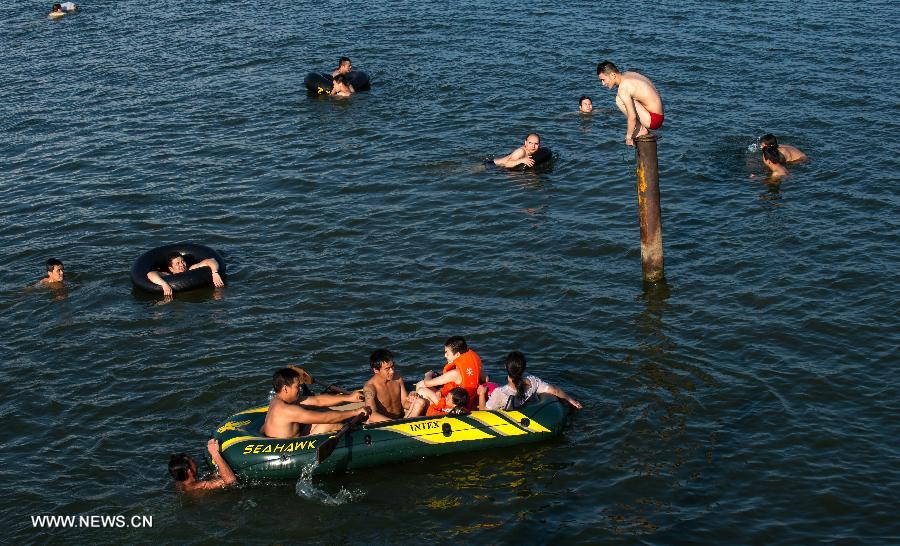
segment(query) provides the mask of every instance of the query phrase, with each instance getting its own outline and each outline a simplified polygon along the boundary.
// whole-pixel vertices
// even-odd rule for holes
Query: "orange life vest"
[[[468,410],[477,407],[478,401],[477,390],[482,372],[482,363],[480,358],[474,350],[470,349],[467,352],[463,353],[451,363],[444,366],[443,373],[446,373],[454,369],[458,370],[462,378],[462,383],[458,384],[454,382],[450,382],[441,386],[441,396],[444,397],[454,388],[459,386],[465,389],[468,393],[469,399]]]

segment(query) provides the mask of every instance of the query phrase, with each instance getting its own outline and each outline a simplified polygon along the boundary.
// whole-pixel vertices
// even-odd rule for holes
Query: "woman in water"
[[[535,394],[548,393],[568,402],[577,409],[581,409],[582,405],[559,388],[545,382],[533,375],[524,375],[526,367],[526,360],[522,352],[514,351],[507,355],[504,365],[508,375],[508,384],[495,389],[486,400],[486,385],[479,386],[477,391],[479,399],[478,406],[480,410],[492,410],[497,409],[512,410],[522,406]]]

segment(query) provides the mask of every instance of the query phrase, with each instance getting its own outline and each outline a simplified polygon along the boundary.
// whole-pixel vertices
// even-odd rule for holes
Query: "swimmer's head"
[[[187,265],[184,259],[180,253],[176,252],[171,252],[167,257],[167,267],[170,273],[175,274],[182,273],[187,270]]]
[[[193,459],[184,453],[180,453],[171,456],[168,465],[169,472],[176,482],[183,482],[196,475],[197,467]]]
[[[593,109],[592,102],[589,96],[584,95],[580,97],[579,102],[579,110],[584,113],[590,113]]]
[[[775,146],[770,145],[763,148],[762,153],[763,160],[772,163],[776,164],[781,165],[785,164],[785,158],[780,152],[777,147],[777,145]]]
[[[778,144],[776,137],[772,134],[765,134],[758,139],[758,145],[760,149],[764,149],[770,146],[777,148]]]
[[[344,56],[340,58],[339,63],[338,69],[342,75],[343,74],[352,71],[352,61],[347,57]]]
[[[539,149],[540,145],[540,136],[536,133],[528,134],[525,140],[524,145],[525,150],[529,155],[535,153]]]
[[[49,282],[55,283],[64,281],[64,266],[62,262],[55,258],[49,258],[46,262],[47,273]]]
[[[53,13],[57,13],[62,12],[62,8],[60,3],[57,3],[53,4],[51,11]]]

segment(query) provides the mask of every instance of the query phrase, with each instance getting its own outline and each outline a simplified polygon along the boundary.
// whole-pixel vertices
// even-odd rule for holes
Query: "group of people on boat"
[[[424,416],[463,415],[475,410],[512,410],[522,407],[538,394],[548,393],[579,410],[583,405],[557,387],[531,374],[526,374],[526,357],[519,351],[510,352],[504,360],[506,382],[503,386],[490,382],[484,371],[481,359],[461,336],[452,336],[445,341],[443,348],[446,362],[440,374],[430,371],[408,392],[403,378],[397,370],[393,353],[387,349],[377,349],[370,354],[369,363],[372,375],[360,391],[342,394],[305,394],[303,371],[293,367],[280,368],[273,374],[272,385],[274,391],[261,432],[265,437],[285,439],[328,433],[337,430],[345,422],[354,418],[373,423]],[[216,488],[235,482],[234,474],[222,457],[214,440],[210,440],[207,447],[219,471],[219,476],[205,482],[197,480],[196,464],[185,454],[172,455],[169,470],[179,490],[186,491]],[[341,409],[342,404],[353,409]]]

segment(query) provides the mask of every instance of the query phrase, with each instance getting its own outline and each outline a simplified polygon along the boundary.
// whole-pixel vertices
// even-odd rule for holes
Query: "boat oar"
[[[317,462],[321,463],[331,455],[336,447],[340,439],[349,432],[351,428],[367,419],[369,414],[368,412],[362,412],[347,422],[335,435],[331,436],[317,448]]]
[[[323,386],[323,392],[327,392],[333,394],[348,394],[345,390],[329,384],[324,386],[318,382],[305,370],[299,366],[289,365],[288,367],[297,371],[300,376],[301,383],[309,385],[313,384]]]

